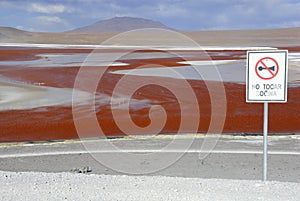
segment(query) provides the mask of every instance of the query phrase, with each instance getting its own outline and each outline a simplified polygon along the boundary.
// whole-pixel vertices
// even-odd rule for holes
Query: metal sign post
[[[263,138],[263,181],[266,181],[267,179],[267,155],[268,151],[267,147],[268,143],[268,102],[264,102],[264,115]]]
[[[267,180],[267,176],[268,136],[268,102],[287,102],[287,82],[288,50],[276,50],[274,51],[247,51],[247,63],[246,86],[246,102],[263,102],[264,104],[263,136],[263,176],[262,180],[265,181]]]

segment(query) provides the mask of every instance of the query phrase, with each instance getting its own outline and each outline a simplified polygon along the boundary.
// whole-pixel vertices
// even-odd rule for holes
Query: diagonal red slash
[[[275,75],[263,61],[262,60],[260,61],[265,68],[266,69],[270,72],[273,77],[275,76]]]

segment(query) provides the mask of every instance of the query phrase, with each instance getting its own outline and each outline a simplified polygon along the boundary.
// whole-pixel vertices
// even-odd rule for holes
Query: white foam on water
[[[300,53],[297,52],[297,53],[292,52],[294,53],[289,53],[288,55],[289,63],[293,64],[294,65],[299,65],[299,69],[300,67]]]
[[[190,66],[168,67],[138,68],[140,69],[119,70],[109,72],[115,74],[129,75],[142,76],[161,77],[177,79],[196,80],[201,80],[220,81],[244,83],[245,81],[245,68],[242,61],[234,60],[220,60],[218,61],[186,61],[181,63],[189,64],[193,64]]]
[[[104,53],[106,52],[100,53],[75,53],[63,54],[59,53],[55,54],[37,54],[37,56],[41,58],[33,60],[17,61],[0,61],[0,65],[11,66],[15,66],[38,67],[70,67],[79,66],[83,67],[88,66],[96,67],[119,66],[127,66],[130,64],[123,62],[117,60],[147,59],[152,59],[169,58],[176,57],[176,55],[166,52],[160,53],[162,52],[136,52],[132,51],[127,53]]]
[[[126,66],[130,64],[122,62],[111,60],[115,58],[116,58],[121,54],[111,53],[104,53],[94,54],[90,57],[89,54],[79,53],[72,53],[70,54],[41,54],[35,55],[40,57],[41,58],[35,60],[21,61],[0,61],[0,65],[10,66],[14,66],[37,67],[63,67],[86,66],[99,67],[108,66]]]
[[[291,52],[293,53],[288,53],[288,58],[291,59],[295,59],[296,57],[296,59],[299,58],[300,58],[300,52]]]
[[[183,64],[194,65],[199,66],[214,65],[218,65],[234,62],[237,60],[202,60],[200,61],[184,61],[178,62],[176,63]]]

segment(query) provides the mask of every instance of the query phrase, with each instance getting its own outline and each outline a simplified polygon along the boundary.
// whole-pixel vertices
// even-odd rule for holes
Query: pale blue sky
[[[170,27],[181,30],[199,30],[232,29],[263,29],[293,27],[300,27],[300,0],[63,0],[47,0],[43,1],[31,0],[10,0],[0,1],[0,26],[8,26],[31,31],[65,31],[82,26],[88,25],[97,21],[111,18],[117,16],[123,16],[140,17],[159,21]]]

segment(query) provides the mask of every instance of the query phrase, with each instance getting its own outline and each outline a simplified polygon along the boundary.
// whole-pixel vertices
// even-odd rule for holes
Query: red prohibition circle
[[[263,57],[265,58],[261,58],[256,64],[255,69],[256,75],[260,78],[264,80],[268,80],[272,79],[277,75],[279,71],[279,67],[278,63],[274,58],[268,57]],[[272,60],[275,64],[275,72],[272,72],[270,68],[270,67],[267,66],[264,62],[264,60],[268,60],[266,59]],[[270,77],[265,77],[261,75],[260,74],[258,70],[259,70],[260,66],[261,65],[262,65],[264,69],[268,71],[270,75]]]

